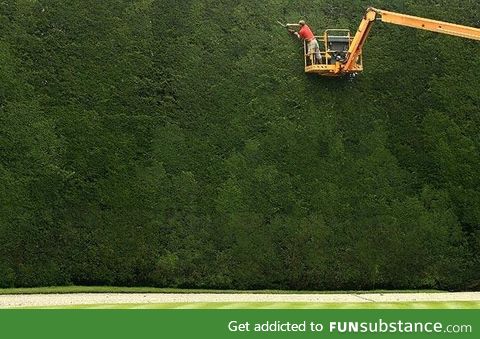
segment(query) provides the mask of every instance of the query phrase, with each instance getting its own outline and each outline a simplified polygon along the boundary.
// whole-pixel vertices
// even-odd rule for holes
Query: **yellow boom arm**
[[[347,72],[354,66],[358,58],[362,54],[362,49],[372,26],[375,20],[393,24],[431,31],[439,33],[452,35],[475,40],[480,40],[480,29],[466,26],[418,17],[391,12],[373,8],[369,8],[366,13],[350,46],[347,60],[343,66],[343,70]]]

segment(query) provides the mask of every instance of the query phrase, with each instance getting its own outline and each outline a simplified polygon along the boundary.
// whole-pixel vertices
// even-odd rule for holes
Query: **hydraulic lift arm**
[[[445,34],[452,35],[475,40],[480,40],[480,28],[476,28],[418,17],[377,9],[373,8],[369,8],[360,24],[357,32],[350,45],[347,60],[342,68],[347,71],[353,66],[361,53],[364,45],[374,21],[377,20],[388,23],[415,28]]]

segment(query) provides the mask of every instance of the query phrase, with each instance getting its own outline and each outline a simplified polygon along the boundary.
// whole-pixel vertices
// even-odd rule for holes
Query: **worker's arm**
[[[289,33],[293,34],[298,38],[300,39],[301,38],[298,32],[291,28],[293,27],[297,28],[301,26],[298,24],[286,24],[286,26],[288,29]]]
[[[288,30],[290,33],[295,34],[296,37],[300,39],[301,39],[300,34],[298,34],[298,32],[290,28],[290,27],[294,27],[297,28],[301,26],[298,24],[287,24],[284,26],[287,26]]]

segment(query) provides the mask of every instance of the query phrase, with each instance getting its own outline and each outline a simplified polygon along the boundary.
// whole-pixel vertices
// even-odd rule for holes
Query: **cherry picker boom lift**
[[[345,29],[329,29],[324,32],[323,36],[317,38],[321,47],[321,60],[316,60],[314,54],[308,52],[306,42],[304,47],[305,65],[305,73],[311,73],[318,74],[322,76],[341,76],[347,74],[357,73],[363,71],[362,49],[374,22],[378,21],[451,35],[457,36],[470,39],[480,40],[480,28],[471,27],[413,16],[377,9],[370,7],[366,12],[354,37],[352,37],[349,30]]]

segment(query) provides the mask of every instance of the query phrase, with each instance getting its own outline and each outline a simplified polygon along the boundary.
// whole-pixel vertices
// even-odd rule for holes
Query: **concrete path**
[[[379,294],[375,293],[369,294],[205,294],[164,294],[154,293],[150,294],[142,293],[89,293],[67,294],[43,294],[21,295],[0,295],[0,308],[31,307],[48,307],[78,305],[125,304],[149,304],[172,303],[210,303],[214,302],[229,303],[251,303],[255,302],[280,303],[298,302],[303,303],[380,303],[403,302],[446,302],[469,301],[480,302],[480,292],[469,292],[447,293],[391,293]]]

